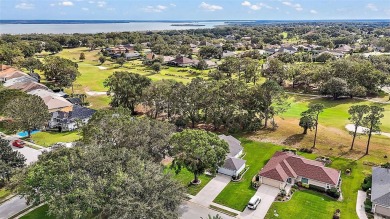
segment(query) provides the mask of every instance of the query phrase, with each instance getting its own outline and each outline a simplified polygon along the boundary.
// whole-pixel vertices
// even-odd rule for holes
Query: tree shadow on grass
[[[286,145],[291,145],[289,146],[294,145],[300,143],[303,139],[305,135],[306,134],[296,134],[292,135],[286,138],[282,143]]]

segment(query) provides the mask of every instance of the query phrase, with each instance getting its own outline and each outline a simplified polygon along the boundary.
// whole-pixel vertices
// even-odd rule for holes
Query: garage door
[[[278,188],[280,188],[280,186],[281,182],[268,178],[263,177],[262,179],[262,183],[268,185]]]
[[[233,176],[234,172],[235,171],[223,168],[219,168],[218,171],[219,173],[224,174],[229,176]]]

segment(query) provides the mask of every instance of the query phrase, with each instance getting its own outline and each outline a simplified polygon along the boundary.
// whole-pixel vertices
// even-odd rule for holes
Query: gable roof
[[[20,83],[36,82],[38,81],[34,78],[24,73],[20,74],[19,72],[15,72],[12,76],[8,78],[6,82],[4,84],[5,87],[7,87]],[[16,75],[18,75],[18,77],[13,77]]]
[[[39,96],[44,101],[47,106],[49,110],[62,108],[72,106],[72,104],[64,98],[62,97],[57,96],[56,94],[50,91],[41,89],[38,89],[28,92],[28,94]]]
[[[229,147],[229,152],[227,156],[230,157],[234,157],[243,149],[239,140],[230,135],[228,136],[222,134],[222,135],[217,136],[222,140],[224,140],[228,143]]]
[[[372,172],[372,182],[371,197],[371,201],[375,203],[379,204],[383,206],[390,207],[390,169],[383,168],[377,167],[373,167]]]
[[[45,85],[38,83],[34,81],[29,81],[27,82],[23,82],[14,84],[8,87],[10,89],[17,89],[22,91],[27,92],[37,89],[39,89],[48,90],[48,89]]]
[[[304,177],[310,179],[333,185],[337,185],[339,181],[340,176],[340,172],[334,169],[326,167],[320,162],[315,161],[303,158],[299,156],[286,152],[276,152],[270,160],[264,167],[260,172],[259,175],[265,177],[284,182],[286,181],[288,177],[296,178],[298,176]]]
[[[231,158],[226,159],[224,165],[221,167],[223,168],[236,171],[240,169],[244,164],[245,166],[246,161],[238,158],[231,157]]]
[[[179,64],[192,64],[194,61],[193,60],[183,56],[180,56],[171,61],[176,63]]]

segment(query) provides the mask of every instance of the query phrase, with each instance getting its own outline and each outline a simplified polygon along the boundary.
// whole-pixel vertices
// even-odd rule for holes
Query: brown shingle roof
[[[330,168],[326,167],[320,162],[315,161],[306,159],[286,152],[276,152],[270,160],[264,167],[260,172],[259,175],[265,177],[284,182],[286,181],[288,177],[295,177],[299,176],[329,184],[333,185],[337,185],[339,180],[340,174],[337,170]]]

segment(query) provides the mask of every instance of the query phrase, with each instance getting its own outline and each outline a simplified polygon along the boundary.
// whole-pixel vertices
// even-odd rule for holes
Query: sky
[[[326,19],[330,20],[337,19],[390,19],[390,0],[0,0],[0,20],[106,20],[319,20]]]

